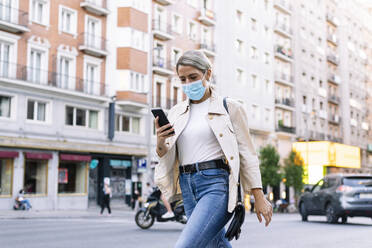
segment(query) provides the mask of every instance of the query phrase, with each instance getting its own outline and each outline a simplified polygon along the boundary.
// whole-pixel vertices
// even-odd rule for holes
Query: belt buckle
[[[228,161],[225,156],[224,158],[223,156],[222,160],[224,164],[228,165]]]

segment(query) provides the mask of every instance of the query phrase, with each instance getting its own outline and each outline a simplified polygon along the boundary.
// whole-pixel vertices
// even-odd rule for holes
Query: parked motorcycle
[[[159,222],[176,221],[186,225],[187,222],[187,218],[185,214],[183,201],[182,198],[174,200],[170,204],[174,214],[174,217],[167,219],[163,219],[161,216],[167,212],[167,210],[160,199],[161,192],[157,187],[148,198],[146,202],[143,207],[139,209],[135,216],[135,221],[138,226],[143,229],[147,229],[151,227],[154,223],[155,219]]]

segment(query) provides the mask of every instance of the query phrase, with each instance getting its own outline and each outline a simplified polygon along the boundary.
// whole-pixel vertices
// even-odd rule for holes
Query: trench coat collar
[[[226,114],[226,111],[223,105],[222,99],[221,96],[219,96],[213,86],[210,86],[211,91],[210,102],[208,113],[213,114]],[[189,98],[179,104],[181,105],[180,107],[182,114],[186,112],[190,107],[190,100]]]

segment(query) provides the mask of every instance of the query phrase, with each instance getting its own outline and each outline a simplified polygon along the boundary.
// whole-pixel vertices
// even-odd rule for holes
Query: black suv
[[[357,174],[353,175],[331,174],[322,179],[310,189],[306,188],[304,193],[299,200],[299,210],[303,221],[307,221],[308,215],[326,215],[328,223],[336,223],[340,217],[343,223],[347,223],[347,217],[361,216],[364,217],[372,217],[372,175],[363,175]]]

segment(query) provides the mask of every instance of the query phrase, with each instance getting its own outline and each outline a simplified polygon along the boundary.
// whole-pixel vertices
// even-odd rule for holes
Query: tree
[[[281,181],[282,176],[280,172],[280,166],[279,164],[280,156],[276,150],[272,145],[267,145],[260,150],[259,154],[260,164],[260,168],[262,179],[262,183],[264,187],[269,186],[273,187],[279,185]]]
[[[303,182],[304,170],[304,163],[302,158],[299,154],[292,150],[288,156],[284,161],[284,171],[285,185],[289,187],[293,187],[294,188],[296,201],[297,201],[297,197],[303,188],[304,184]]]

